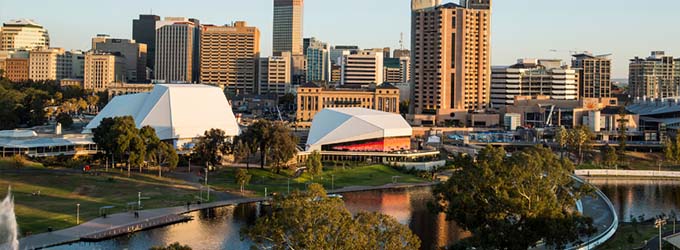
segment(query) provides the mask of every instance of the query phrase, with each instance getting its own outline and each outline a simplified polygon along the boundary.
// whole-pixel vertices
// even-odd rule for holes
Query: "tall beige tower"
[[[456,117],[456,113],[464,114],[469,110],[481,109],[486,107],[490,100],[491,66],[490,32],[491,14],[491,0],[465,0],[458,4],[450,3],[439,5],[440,1],[432,0],[412,0],[412,80],[413,84],[412,99],[412,110],[414,120],[427,124],[441,123],[452,120],[463,120],[461,116]]]
[[[202,83],[219,85],[224,87],[230,92],[236,94],[251,94],[256,93],[257,73],[257,64],[260,54],[260,32],[258,28],[254,27],[249,27],[246,22],[240,21],[230,26],[224,26],[204,25],[201,32],[200,53],[200,63],[201,67],[200,82]]]
[[[608,55],[601,55],[595,56],[588,53],[579,54],[573,55],[572,67],[578,70],[579,76],[579,96],[582,98],[607,98],[611,97],[611,59],[608,58]]]
[[[125,78],[125,65],[124,58],[118,53],[91,52],[85,55],[84,76],[84,82],[83,80],[84,89],[100,91],[105,90],[112,84],[116,82],[123,82]]]
[[[303,55],[303,0],[274,0],[273,25],[273,53],[277,54],[278,53],[288,51],[293,55]]]

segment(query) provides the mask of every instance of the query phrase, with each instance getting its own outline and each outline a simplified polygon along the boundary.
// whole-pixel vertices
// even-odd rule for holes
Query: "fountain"
[[[9,188],[6,198],[0,203],[0,250],[19,250],[18,235],[18,228],[14,211],[14,203],[13,198],[11,194],[11,188]]]

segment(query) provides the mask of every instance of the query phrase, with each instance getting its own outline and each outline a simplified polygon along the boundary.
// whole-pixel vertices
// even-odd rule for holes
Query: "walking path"
[[[216,202],[190,205],[189,209],[185,206],[181,206],[165,208],[145,210],[139,211],[137,219],[134,213],[121,213],[109,215],[105,218],[98,218],[74,227],[47,233],[33,235],[20,239],[20,249],[39,249],[69,243],[80,241],[84,238],[109,238],[150,228],[182,221],[176,216],[204,209],[264,201],[264,197],[257,197],[255,198],[234,198]],[[370,187],[349,187],[331,191],[328,193],[344,193],[396,188],[406,188],[430,186],[436,183],[421,183],[419,184],[390,184],[382,186]],[[160,223],[165,221],[168,223]]]
[[[668,178],[680,178],[680,171],[664,171],[642,170],[623,170],[601,169],[594,169],[590,170],[576,170],[575,175],[583,177],[599,176],[618,177],[633,177]]]

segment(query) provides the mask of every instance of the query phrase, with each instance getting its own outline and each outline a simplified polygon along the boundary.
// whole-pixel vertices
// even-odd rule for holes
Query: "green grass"
[[[632,223],[620,223],[618,229],[614,236],[604,244],[596,248],[599,250],[608,250],[631,249],[635,249],[640,247],[644,245],[646,241],[658,235],[658,229],[654,227],[654,225],[649,223],[637,224],[637,231],[635,227]],[[672,230],[672,225],[667,225],[663,227],[663,231]],[[633,243],[629,243],[629,236],[633,236]]]
[[[420,183],[427,182],[427,180],[411,175],[402,173],[390,167],[382,165],[371,165],[368,166],[348,168],[338,167],[326,167],[321,175],[313,178],[307,172],[298,178],[292,178],[293,174],[292,171],[283,171],[279,174],[266,170],[251,168],[249,172],[252,176],[250,183],[245,188],[250,194],[263,195],[266,186],[268,193],[276,192],[285,194],[288,190],[288,182],[290,177],[290,190],[300,189],[304,190],[307,184],[312,182],[322,184],[327,189],[336,189],[353,186],[381,186],[392,182],[392,176],[400,176],[398,183]],[[239,187],[235,182],[234,178],[236,169],[227,169],[211,174],[210,180],[210,184],[218,189],[232,191],[238,191]]]
[[[19,226],[23,234],[29,233],[33,234],[45,232],[49,226],[56,230],[76,225],[76,204],[81,204],[80,209],[81,222],[96,218],[99,212],[99,208],[105,206],[117,206],[108,213],[125,212],[127,203],[137,201],[138,192],[142,192],[142,196],[151,198],[142,202],[144,209],[183,205],[188,201],[197,199],[198,191],[187,183],[183,181],[166,178],[158,178],[152,175],[133,174],[132,178],[128,178],[117,170],[105,176],[96,176],[81,174],[73,174],[45,169],[41,170],[29,169],[23,172],[7,171],[0,173],[0,198],[4,198],[8,186],[12,187],[15,203],[15,209]],[[41,195],[32,195],[39,190]]]

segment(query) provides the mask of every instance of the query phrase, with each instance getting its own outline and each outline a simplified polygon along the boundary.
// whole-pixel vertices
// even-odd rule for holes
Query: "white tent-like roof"
[[[132,116],[135,120],[137,127],[152,126],[161,140],[186,139],[201,137],[205,131],[215,128],[225,131],[227,136],[236,136],[240,133],[240,129],[230,106],[221,88],[211,86],[194,84],[157,84],[151,92],[119,96],[112,99],[108,105],[87,125],[84,131],[86,133],[99,126],[100,122],[105,118],[127,116]]]
[[[412,135],[412,128],[401,115],[363,108],[330,108],[323,110],[316,114],[313,120],[307,142],[307,150],[321,150],[322,145],[334,144],[357,141],[390,137],[403,137]]]

